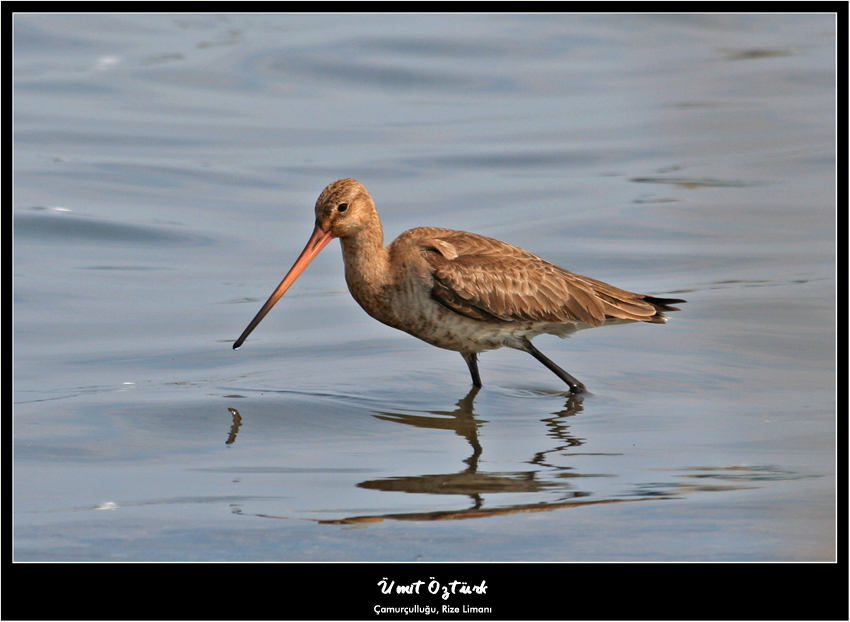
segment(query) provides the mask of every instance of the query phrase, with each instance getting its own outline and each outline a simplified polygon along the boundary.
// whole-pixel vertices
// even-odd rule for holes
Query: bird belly
[[[391,303],[392,314],[373,314],[367,307],[363,308],[371,315],[383,323],[403,331],[432,345],[445,349],[462,352],[479,352],[506,347],[522,349],[522,343],[542,333],[547,333],[565,337],[582,327],[573,323],[557,324],[548,322],[476,320],[454,312],[428,296],[424,298],[417,296],[415,304],[399,296]]]

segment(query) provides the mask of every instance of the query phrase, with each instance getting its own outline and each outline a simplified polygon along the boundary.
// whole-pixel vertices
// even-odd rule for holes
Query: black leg
[[[526,340],[525,344],[525,350],[533,356],[566,383],[569,385],[571,392],[575,394],[586,392],[586,387],[580,382],[568,373],[562,369],[533,346],[531,342]]]
[[[484,385],[482,385],[478,369],[477,358],[477,353],[467,353],[461,352],[461,354],[467,364],[472,377],[474,387],[480,388]]]

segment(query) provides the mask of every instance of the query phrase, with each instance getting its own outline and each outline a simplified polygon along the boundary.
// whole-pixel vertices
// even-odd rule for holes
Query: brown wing
[[[625,291],[596,280],[572,273],[524,250],[488,237],[452,230],[428,229],[420,240],[420,248],[432,271],[433,281],[432,297],[449,309],[473,319],[506,321],[581,322],[597,326],[613,318],[655,322],[667,321],[661,312],[676,309],[667,305],[681,300],[651,298]]]

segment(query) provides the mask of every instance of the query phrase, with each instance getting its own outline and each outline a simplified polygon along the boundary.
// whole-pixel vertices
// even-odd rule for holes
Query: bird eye
[[[348,208],[348,204],[346,203],[342,203],[338,205],[337,210],[339,212],[345,212]]]

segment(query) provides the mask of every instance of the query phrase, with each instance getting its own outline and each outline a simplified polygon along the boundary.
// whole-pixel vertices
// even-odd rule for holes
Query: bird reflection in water
[[[229,446],[234,443],[240,427],[242,423],[242,418],[239,412],[234,408],[228,408],[228,410],[232,416],[232,423],[230,431],[227,439],[224,443]]]
[[[455,409],[450,411],[391,412],[377,411],[372,415],[378,419],[428,429],[452,430],[469,444],[472,452],[463,462],[466,467],[455,473],[383,478],[361,482],[357,486],[364,489],[421,494],[448,495],[460,495],[470,497],[470,507],[462,510],[359,516],[316,522],[332,524],[349,524],[379,522],[386,519],[403,520],[442,520],[481,517],[517,513],[547,511],[576,504],[580,498],[582,503],[611,503],[611,499],[592,502],[585,499],[590,493],[575,490],[573,484],[565,480],[598,475],[577,474],[572,467],[559,466],[548,462],[546,457],[582,446],[583,440],[570,434],[566,419],[582,411],[584,396],[569,393],[564,408],[543,421],[548,429],[547,436],[559,442],[554,447],[535,454],[526,462],[538,468],[525,471],[497,472],[480,472],[479,461],[483,451],[478,432],[489,421],[475,417],[473,402],[481,389],[474,386],[467,395],[457,402]],[[544,501],[487,508],[483,496],[496,493],[555,493],[557,498],[549,502]],[[227,443],[232,445],[243,420],[237,409],[229,408],[233,421]],[[258,515],[270,518],[284,518],[288,517],[264,514]]]
[[[590,498],[593,493],[576,489],[579,478],[611,476],[602,474],[578,473],[574,468],[556,464],[552,457],[586,455],[616,455],[620,454],[580,452],[585,441],[569,432],[568,418],[583,411],[584,396],[570,393],[563,409],[541,420],[547,427],[547,436],[556,442],[553,447],[536,453],[526,462],[535,468],[524,471],[498,472],[480,472],[479,464],[483,451],[478,432],[489,421],[474,417],[473,401],[481,389],[475,387],[457,403],[457,408],[451,411],[389,412],[374,412],[373,416],[383,421],[400,423],[426,429],[453,430],[468,443],[473,452],[464,461],[465,467],[457,473],[381,478],[362,482],[356,485],[362,489],[419,494],[468,496],[471,504],[467,509],[422,512],[361,515],[335,519],[302,519],[324,524],[368,524],[386,520],[423,521],[453,520],[545,511],[593,505],[668,499],[697,492],[728,491],[761,486],[764,481],[792,480],[810,476],[769,465],[694,466],[672,469],[679,481],[662,480],[640,483],[614,497]],[[497,493],[540,493],[540,501],[486,507],[484,496]],[[227,444],[234,443],[243,418],[236,409],[228,408],[233,418]],[[252,512],[251,516],[288,520],[295,517]]]
[[[444,512],[430,512],[417,515],[419,520],[433,520],[479,516],[483,514],[498,514],[547,509],[549,503],[541,503],[484,509],[484,495],[496,493],[534,493],[549,492],[560,493],[555,503],[560,504],[587,494],[577,490],[565,478],[584,477],[574,472],[572,468],[545,463],[545,456],[583,445],[582,440],[570,434],[564,420],[582,410],[583,396],[570,394],[564,409],[545,420],[549,429],[549,436],[560,442],[556,447],[536,454],[527,462],[542,468],[525,471],[499,472],[483,472],[479,470],[479,460],[483,452],[477,431],[488,422],[474,417],[473,402],[480,389],[474,386],[467,396],[457,402],[457,408],[452,411],[428,411],[427,415],[420,414],[380,412],[373,414],[376,418],[428,429],[452,429],[469,443],[473,453],[463,461],[467,466],[458,473],[430,474],[415,476],[384,478],[362,482],[357,486],[366,489],[423,494],[464,495],[470,497],[471,505],[467,510]],[[345,519],[331,522],[356,522],[363,519]],[[415,515],[407,515],[413,520]]]

